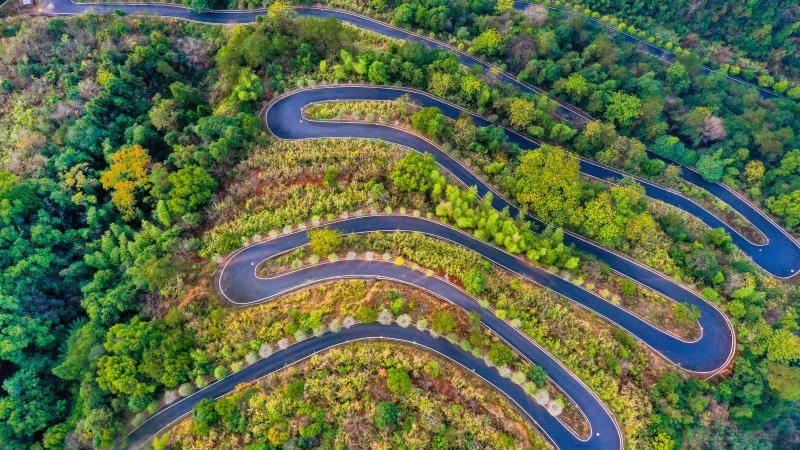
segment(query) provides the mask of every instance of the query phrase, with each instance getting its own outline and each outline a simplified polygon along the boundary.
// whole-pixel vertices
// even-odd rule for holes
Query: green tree
[[[424,108],[412,115],[411,120],[413,127],[419,132],[434,139],[441,137],[445,130],[446,126],[446,121],[444,116],[437,107],[427,107],[429,108]]]
[[[488,356],[491,362],[497,366],[505,365],[513,361],[514,357],[513,351],[509,348],[501,344],[492,344],[488,353]]]
[[[774,390],[778,395],[782,399],[794,402],[800,400],[800,367],[791,367],[781,364],[769,363],[767,378],[770,388]]]
[[[326,228],[307,231],[307,235],[309,239],[309,247],[313,253],[319,256],[326,256],[337,251],[343,242],[343,234],[339,231]]]
[[[192,213],[212,199],[218,183],[206,170],[198,166],[187,166],[174,173],[169,175],[169,180],[172,186],[167,203],[168,211],[175,217],[180,217],[188,213]]]
[[[638,118],[640,114],[641,102],[639,98],[635,96],[627,94],[621,91],[616,91],[610,95],[608,105],[605,112],[605,117],[613,121],[620,126],[627,126],[631,124],[634,119]]]
[[[368,75],[368,79],[371,83],[380,84],[385,84],[388,80],[387,68],[386,64],[380,61],[375,61],[369,66]]]
[[[447,310],[440,309],[435,312],[434,313],[431,319],[431,328],[437,333],[441,335],[447,334],[455,329],[456,323],[453,313]]]
[[[536,364],[532,364],[530,368],[527,373],[527,379],[539,387],[544,387],[547,381],[547,375],[544,369],[540,366]]]
[[[579,158],[558,147],[543,144],[540,148],[523,153],[515,173],[516,183],[516,198],[523,205],[531,209],[533,213],[545,221],[558,225],[562,225],[566,223],[576,223],[580,220],[579,211],[581,190],[580,183]]]
[[[720,181],[724,173],[724,162],[712,155],[702,155],[699,159],[696,166],[698,171],[707,181],[714,182]]]
[[[213,5],[212,0],[191,0],[190,5],[192,10],[197,13],[202,13],[210,11]]]
[[[484,270],[479,267],[474,267],[465,276],[462,281],[468,294],[472,296],[477,296],[484,292],[486,281],[486,275]]]
[[[403,395],[410,391],[412,384],[411,378],[406,371],[401,368],[392,367],[387,370],[387,386],[390,391],[397,394]]]
[[[375,412],[373,417],[376,427],[380,429],[386,428],[390,428],[397,422],[399,411],[395,403],[391,402],[381,402],[376,405]]]
[[[501,34],[496,28],[489,28],[483,32],[473,40],[469,51],[482,54],[486,56],[493,56],[498,54],[504,50],[505,44]]]
[[[456,144],[463,149],[468,147],[475,142],[477,133],[477,128],[469,115],[463,112],[454,123],[453,138]]]
[[[586,204],[584,210],[584,219],[583,226],[591,237],[596,238],[602,243],[609,245],[618,244],[623,232],[623,227],[624,219],[616,213],[611,196],[607,193],[602,193]]]
[[[794,228],[800,225],[800,189],[797,189],[788,194],[783,194],[776,197],[771,197],[767,203],[772,212],[784,218],[788,226]]]
[[[443,183],[443,178],[440,174],[434,157],[428,153],[422,155],[413,151],[406,154],[396,165],[391,174],[391,178],[394,183],[400,190],[408,192],[427,192],[434,188],[437,183]]]
[[[212,399],[204,398],[198,402],[193,410],[192,415],[195,426],[195,432],[201,435],[205,435],[213,425],[217,424],[220,418],[215,406],[215,401]]]
[[[784,329],[779,329],[774,332],[767,341],[767,356],[768,360],[776,362],[786,362],[790,363],[800,360],[800,338],[790,330]]]
[[[690,86],[690,80],[685,66],[680,63],[676,63],[667,68],[667,80],[671,87],[673,92],[679,95],[687,92]]]
[[[518,98],[511,103],[509,107],[509,119],[512,126],[524,129],[534,121],[536,110],[534,104],[524,99]]]
[[[589,87],[587,80],[579,73],[573,73],[566,79],[563,86],[565,91],[570,94],[573,99],[581,100],[588,92]]]

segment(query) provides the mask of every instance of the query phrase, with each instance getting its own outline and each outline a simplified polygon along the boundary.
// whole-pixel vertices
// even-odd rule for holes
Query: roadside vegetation
[[[100,16],[0,20],[0,369],[0,445],[10,448],[111,448],[134,425],[160,406],[241,368],[274,349],[349,317],[378,319],[384,307],[397,319],[423,294],[368,281],[338,283],[296,293],[269,304],[235,312],[219,305],[208,283],[219,259],[238,247],[290,230],[358,212],[424,212],[562,275],[667,327],[694,324],[691,312],[670,308],[606,267],[563,245],[561,229],[534,230],[439,173],[430,158],[379,142],[347,140],[281,143],[267,137],[257,114],[263,102],[282,92],[323,82],[396,83],[429,91],[549,143],[538,150],[520,153],[493,127],[472,130],[463,119],[449,124],[436,109],[367,109],[362,118],[390,124],[409,114],[410,127],[440,143],[533,213],[627,252],[698,290],[733,318],[742,351],[728,374],[708,383],[670,368],[612,325],[540,288],[487,266],[473,255],[408,234],[341,238],[319,235],[318,258],[334,250],[388,252],[430,271],[450,269],[463,286],[574,370],[618,416],[628,445],[637,448],[797,446],[794,425],[800,382],[799,291],[792,283],[767,277],[737,253],[724,233],[699,227],[668,208],[643,201],[639,185],[627,181],[617,188],[579,179],[575,152],[652,177],[674,177],[675,168],[643,155],[644,141],[659,153],[696,165],[704,174],[745,190],[793,227],[797,174],[791,147],[798,116],[787,101],[768,102],[713,77],[700,76],[691,56],[669,69],[583,25],[580,17],[567,20],[533,9],[521,15],[499,10],[496,3],[414,2],[414,9],[438,14],[406,14],[413,6],[374,2],[356,6],[408,27],[428,30],[498,62],[606,119],[580,131],[552,116],[554,104],[542,96],[528,96],[460,67],[452,53],[381,39],[328,20],[293,19],[281,3],[256,24],[226,28],[151,18]],[[298,390],[294,371],[276,375],[262,387],[249,388],[218,404],[255,430],[232,439],[228,417],[207,403],[166,442],[214,446],[223,439],[266,446],[271,436],[281,441],[359,439],[341,414],[319,426],[318,413],[345,399],[322,396],[334,381],[375,385],[370,397],[347,391],[360,405],[358,419],[376,442],[393,442],[394,434],[435,444],[442,427],[409,437],[406,426],[423,408],[434,408],[446,434],[490,446],[540,447],[542,442],[507,404],[472,377],[456,378],[447,362],[394,346],[340,348],[309,362],[311,383]],[[382,369],[391,369],[398,360],[418,395],[404,397],[382,389]],[[451,307],[454,328],[469,338],[475,330],[467,316]],[[398,407],[395,426],[378,427],[375,410],[391,410],[386,401]],[[266,417],[248,398],[267,407],[286,406],[285,420]],[[322,105],[314,114],[335,117],[349,113]],[[424,369],[433,360],[449,377],[433,376]],[[396,315],[391,290],[406,301]],[[524,361],[513,367],[534,382]],[[497,342],[483,331],[486,354]],[[498,408],[485,410],[475,406],[487,398]],[[435,321],[419,311],[417,320]]]
[[[207,448],[224,446],[257,450],[285,446],[362,449],[394,447],[398,441],[424,448],[442,446],[449,448],[479,447],[544,449],[549,447],[501,394],[451,362],[413,347],[376,341],[349,345],[330,350],[296,366],[288,368],[222,399],[204,402],[196,408],[193,416],[154,442],[154,448],[168,448],[178,445]]]

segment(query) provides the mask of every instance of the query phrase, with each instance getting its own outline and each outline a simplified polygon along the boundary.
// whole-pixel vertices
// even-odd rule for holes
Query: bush
[[[492,344],[492,345],[488,353],[488,356],[492,363],[497,366],[501,366],[509,363],[514,359],[514,355],[511,349],[501,344]]]
[[[195,392],[195,390],[194,386],[190,383],[184,383],[179,386],[178,390],[178,394],[182,397],[187,397],[191,395]]]
[[[375,412],[373,417],[376,427],[380,429],[390,427],[396,423],[397,421],[399,411],[396,405],[391,402],[381,402],[376,405]]]
[[[433,314],[431,322],[432,330],[439,334],[445,334],[450,332],[454,330],[456,325],[455,318],[451,312],[447,310],[438,310]]]
[[[326,228],[308,231],[307,235],[309,239],[309,247],[314,254],[320,257],[335,253],[339,248],[343,241],[343,236],[339,231]]]
[[[506,365],[502,365],[497,368],[499,375],[504,378],[510,378],[512,374],[512,372],[510,368]]]
[[[407,314],[401,314],[401,315],[397,317],[397,321],[398,325],[404,328],[408,328],[411,324],[412,320],[411,316]]]
[[[540,366],[536,364],[533,364],[526,374],[527,378],[535,385],[538,387],[544,387],[546,383],[547,379],[547,375],[544,369]]]
[[[353,326],[358,322],[354,318],[349,316],[344,319],[342,326],[346,329],[348,329]]]
[[[356,314],[356,319],[361,322],[367,324],[375,322],[377,318],[377,313],[371,308],[365,305],[361,305]]]
[[[272,346],[268,343],[265,342],[260,346],[259,351],[259,356],[262,358],[267,358],[272,355],[273,351],[273,350]]]
[[[557,399],[555,400],[551,400],[551,401],[547,403],[547,409],[549,413],[553,416],[559,416],[563,411],[563,405],[561,401]]]
[[[227,368],[225,366],[219,365],[221,366],[217,366],[214,370],[214,376],[217,380],[221,380],[226,377],[227,377],[229,373]]]
[[[175,402],[179,397],[179,395],[177,391],[173,389],[172,390],[168,390],[164,392],[164,394],[163,399],[165,404],[171,404]]]
[[[411,389],[412,385],[411,379],[406,371],[400,368],[393,367],[388,369],[387,386],[391,392],[399,394],[405,394]]]
[[[534,398],[537,403],[538,404],[542,406],[546,405],[550,400],[550,397],[548,392],[544,389],[540,389],[534,394]]]
[[[258,354],[254,351],[250,351],[245,357],[245,361],[247,365],[251,365],[258,361],[259,358]]]
[[[391,324],[393,320],[393,316],[391,312],[387,309],[384,309],[378,314],[377,319],[378,323],[382,325],[389,325]]]
[[[621,293],[627,296],[633,296],[637,291],[637,284],[633,281],[629,279],[625,278],[619,284],[620,289]]]
[[[288,339],[287,338],[283,338],[279,340],[277,344],[280,349],[283,350],[284,350],[289,347],[290,343]]]
[[[423,369],[426,374],[430,376],[435,378],[440,376],[442,372],[440,364],[436,361],[430,361],[426,363]]]

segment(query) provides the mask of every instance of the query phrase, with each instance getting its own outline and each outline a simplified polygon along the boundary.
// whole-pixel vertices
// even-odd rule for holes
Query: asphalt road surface
[[[306,232],[298,232],[242,249],[228,259],[217,280],[221,293],[231,302],[239,305],[260,302],[303,286],[340,278],[375,278],[395,280],[424,289],[467,310],[480,313],[482,322],[528,359],[543,366],[550,377],[579,407],[593,428],[590,439],[582,442],[513,384],[458,347],[415,330],[396,326],[362,325],[298,343],[158,412],[129,436],[129,446],[138,446],[190,411],[201,398],[215,398],[232,391],[239,383],[259,378],[327,348],[356,340],[379,338],[401,340],[433,350],[468,368],[506,394],[535,421],[558,448],[621,448],[622,436],[612,416],[592,392],[549,354],[451,284],[390,263],[358,260],[323,264],[270,279],[259,279],[254,268],[266,259],[307,242]],[[424,233],[465,246],[501,266],[554,291],[613,322],[681,368],[703,375],[712,375],[729,363],[736,346],[730,323],[722,313],[702,298],[638,263],[572,233],[566,233],[564,242],[608,262],[613,269],[676,301],[693,304],[700,309],[701,338],[691,343],[670,335],[622,309],[558,277],[530,266],[523,260],[444,225],[423,219],[397,215],[359,217],[328,224],[346,233],[395,230]],[[463,110],[431,95],[407,89],[360,86],[337,86],[299,90],[273,101],[265,116],[270,131],[283,140],[346,137],[379,139],[433,154],[439,164],[467,185],[478,187],[479,196],[492,190],[460,163],[423,138],[394,128],[375,124],[308,121],[301,115],[302,108],[310,103],[335,100],[391,100],[405,94],[423,106],[439,106],[447,117],[456,118]],[[800,269],[800,248],[793,239],[754,206],[720,183],[709,183],[692,170],[684,169],[683,178],[707,190],[738,211],[769,239],[766,245],[754,245],[712,214],[676,192],[640,179],[649,197],[669,203],[699,218],[711,227],[723,227],[733,236],[734,242],[759,266],[777,277],[790,277]],[[221,24],[251,22],[263,12],[251,11],[195,13],[187,9],[164,5],[75,4],[67,0],[45,2],[45,14],[75,15],[90,10],[100,13],[116,10]],[[424,42],[428,46],[456,51],[461,63],[489,68],[489,64],[437,42],[356,14],[326,9],[296,8],[300,15],[338,18],[346,22],[394,38]],[[622,179],[623,173],[583,159],[580,168],[584,174],[611,181]],[[560,103],[556,113],[580,125],[592,118],[575,107]],[[525,92],[538,93],[546,92],[501,72],[499,78]],[[647,51],[670,62],[675,59],[660,49],[629,35]],[[510,139],[525,149],[535,148],[537,144],[507,129]],[[493,206],[516,214],[518,209],[494,192]],[[479,125],[489,125],[486,120],[473,114],[473,120]],[[532,216],[533,223],[544,225]]]

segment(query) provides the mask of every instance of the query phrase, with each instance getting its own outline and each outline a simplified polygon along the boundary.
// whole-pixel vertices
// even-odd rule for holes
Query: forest
[[[789,80],[797,80],[796,4],[680,1],[671,9],[644,2],[585,1],[586,7],[617,16],[692,50],[668,66],[593,24],[580,11],[572,16],[534,5],[516,12],[503,0],[329,0],[328,5],[358,11],[431,36],[487,60],[598,118],[583,127],[558,117],[556,103],[545,95],[523,94],[480,69],[460,66],[454,52],[389,39],[330,20],[295,17],[288,4],[274,1],[256,23],[226,27],[127,14],[0,18],[0,446],[7,448],[113,448],[152,413],[291,344],[359,322],[393,321],[436,335],[498,368],[579,433],[584,425],[574,406],[546,378],[470,315],[420,291],[384,282],[346,281],[314,287],[250,309],[228,308],[210,283],[221,259],[240,247],[315,224],[367,213],[416,215],[463,230],[685,338],[696,336],[696,311],[640,286],[590,255],[563,244],[564,232],[578,233],[656,269],[697,292],[724,311],[734,323],[740,350],[730,371],[708,381],[682,373],[623,330],[554,293],[491,264],[466,249],[422,235],[402,233],[343,236],[324,230],[309,233],[311,245],[258,269],[278,273],[331,260],[377,256],[426,274],[445,276],[555,356],[587,384],[616,416],[630,448],[793,448],[799,445],[800,349],[797,282],[769,277],[732,244],[730,236],[645,195],[642,183],[628,176],[614,186],[579,174],[581,156],[679,190],[721,214],[735,215],[680,179],[681,164],[741,192],[796,235],[800,230],[799,90],[789,98],[763,99],[755,90],[702,71],[703,58],[747,62]],[[189,418],[151,443],[154,448],[218,447],[227,441],[234,448],[327,448],[408,444],[420,448],[547,448],[548,443],[506,398],[447,360],[397,344],[340,347],[218,400],[200,403]],[[339,82],[415,87],[479,113],[495,125],[477,126],[465,114],[453,121],[438,110],[405,102],[317,104],[305,112],[313,117],[390,124],[426,137],[520,207],[551,224],[546,228],[491,206],[492,194],[482,197],[439,169],[433,157],[381,142],[358,140],[279,141],[266,131],[259,111],[269,100],[298,88]],[[544,144],[526,151],[507,138],[505,126]],[[231,6],[196,0],[189,5],[199,11]]]

